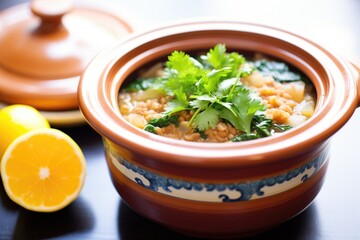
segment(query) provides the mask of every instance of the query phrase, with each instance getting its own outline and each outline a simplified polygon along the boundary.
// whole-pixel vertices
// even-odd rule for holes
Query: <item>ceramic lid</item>
[[[21,103],[31,105],[39,109],[56,110],[74,109],[78,107],[77,98],[77,88],[79,77],[89,62],[102,48],[133,31],[133,26],[122,18],[116,8],[106,9],[94,5],[68,0],[34,0],[29,4],[22,4],[3,11],[0,16],[0,101],[8,103]]]

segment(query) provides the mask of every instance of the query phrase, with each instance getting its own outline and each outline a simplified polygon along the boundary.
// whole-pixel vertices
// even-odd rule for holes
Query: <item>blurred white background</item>
[[[282,28],[299,34],[335,51],[350,61],[360,64],[360,30],[360,0],[171,0],[154,0],[150,1],[138,0],[109,0],[113,2],[119,3],[128,9],[124,13],[131,11],[134,18],[137,17],[142,21],[144,27],[152,27],[161,24],[182,19],[211,17],[216,18],[255,22]],[[140,19],[145,15],[147,19]]]

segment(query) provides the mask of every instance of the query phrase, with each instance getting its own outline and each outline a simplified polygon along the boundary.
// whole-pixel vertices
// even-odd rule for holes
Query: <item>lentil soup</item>
[[[219,44],[208,52],[199,56],[195,59],[182,52],[175,51],[168,58],[168,62],[155,64],[150,68],[139,74],[138,78],[121,89],[119,96],[119,103],[120,111],[125,120],[137,127],[161,136],[187,141],[202,142],[214,142],[243,141],[267,137],[278,134],[301,124],[311,117],[314,112],[316,101],[316,96],[314,87],[308,79],[298,71],[291,69],[287,64],[267,59],[260,55],[256,55],[250,62],[237,52],[227,53],[225,45]]]

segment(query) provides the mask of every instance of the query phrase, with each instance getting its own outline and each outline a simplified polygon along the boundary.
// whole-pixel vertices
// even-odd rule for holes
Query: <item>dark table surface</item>
[[[190,239],[149,221],[134,212],[126,206],[112,186],[104,158],[101,137],[89,127],[90,126],[60,128],[74,139],[81,147],[87,160],[87,175],[85,185],[78,199],[64,209],[54,213],[47,214],[28,211],[13,203],[6,195],[1,183],[0,186],[0,239],[161,239]],[[346,59],[360,65],[360,0],[310,0],[292,1],[280,0],[268,1],[190,0],[173,1],[157,0],[148,1],[134,0],[112,0],[134,12],[128,17],[142,20],[142,27],[146,28],[167,22],[184,18],[212,17],[225,18],[264,23],[287,29],[312,39],[340,54]],[[358,186],[360,182],[360,142],[357,138],[360,134],[360,113],[358,109],[349,121],[332,139],[331,159],[325,184],[316,199],[308,209],[296,217],[272,230],[252,239],[360,239],[360,195]],[[0,9],[8,8],[25,0],[0,0]]]

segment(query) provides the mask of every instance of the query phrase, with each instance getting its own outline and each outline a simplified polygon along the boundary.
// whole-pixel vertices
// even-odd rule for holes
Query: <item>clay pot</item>
[[[138,213],[156,222],[164,225],[176,231],[195,236],[219,238],[246,236],[264,231],[284,222],[300,213],[310,205],[320,190],[323,183],[329,159],[329,144],[331,136],[347,122],[359,104],[360,98],[359,68],[307,39],[279,29],[255,24],[234,22],[205,21],[175,24],[133,35],[102,52],[92,61],[81,78],[78,93],[81,110],[90,125],[103,136],[106,158],[113,184],[125,202]],[[291,64],[307,75],[314,84],[317,94],[317,102],[314,115],[305,123],[280,135],[241,143],[197,143],[175,140],[158,136],[141,130],[131,125],[123,119],[118,109],[118,93],[122,85],[134,72],[147,64],[163,59],[174,50],[189,52],[206,51],[218,43],[225,43],[227,48],[241,52],[258,52]]]

